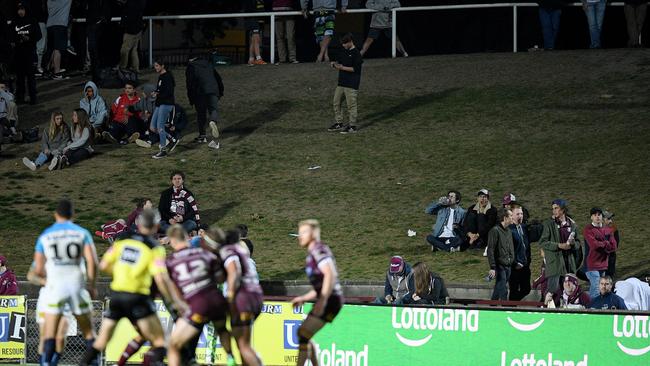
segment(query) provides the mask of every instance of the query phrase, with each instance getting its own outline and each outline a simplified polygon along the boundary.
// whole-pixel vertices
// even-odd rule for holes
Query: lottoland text
[[[578,361],[568,360],[561,360],[554,357],[552,353],[536,357],[535,354],[523,354],[521,358],[516,358],[508,359],[507,351],[502,351],[501,356],[501,366],[588,366],[588,356],[586,353],[583,359]]]

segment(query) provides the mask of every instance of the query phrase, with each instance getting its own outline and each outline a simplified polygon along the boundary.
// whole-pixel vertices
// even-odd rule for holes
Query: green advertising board
[[[549,366],[650,366],[649,315],[629,314],[616,315],[608,314],[564,312],[534,312],[457,308],[420,308],[350,305],[345,305],[335,320],[320,331],[315,338],[320,366],[383,366],[440,365]]]

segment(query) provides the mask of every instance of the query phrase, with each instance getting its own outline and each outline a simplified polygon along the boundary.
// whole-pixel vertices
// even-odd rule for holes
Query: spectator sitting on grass
[[[481,248],[487,245],[487,235],[491,228],[496,225],[496,218],[497,212],[496,207],[492,206],[489,200],[490,197],[488,189],[481,189],[477,195],[477,202],[475,205],[468,209],[464,222],[465,230],[467,233],[469,244],[469,248]]]
[[[130,112],[128,107],[134,105],[140,101],[140,97],[136,94],[136,86],[134,82],[130,81],[125,81],[124,91],[114,102],[111,106],[111,115],[112,119],[109,127],[109,131],[104,131],[102,135],[104,139],[112,143],[116,143],[125,144],[135,142],[140,136],[140,132],[143,128],[143,122],[139,112]]]
[[[443,305],[449,304],[450,298],[442,278],[429,270],[425,263],[419,262],[414,265],[412,270],[407,279],[407,283],[409,292],[403,299],[403,304]]]
[[[192,231],[195,231],[200,223],[200,218],[198,205],[194,197],[193,193],[184,186],[185,174],[180,171],[175,171],[170,176],[172,186],[161,193],[160,199],[158,207],[160,211],[161,217],[160,227],[163,232],[173,224],[181,224],[185,230],[193,236]]]
[[[139,198],[135,200],[136,204],[136,208],[129,214],[126,220],[120,219],[109,221],[101,226],[101,230],[95,231],[95,235],[111,242],[115,240],[118,240],[130,233],[136,233],[137,231],[136,219],[141,214],[144,209],[153,209],[153,202],[148,198]]]
[[[612,292],[613,282],[611,276],[605,275],[600,278],[599,287],[599,295],[592,300],[588,308],[595,309],[601,309],[605,310],[609,309],[628,310],[625,301],[621,297],[616,294]]]
[[[243,224],[239,224],[234,228],[239,231],[240,235],[240,241],[244,243],[249,252],[250,255],[253,256],[252,255],[254,248],[253,242],[248,238],[248,229],[247,225]]]
[[[77,109],[73,111],[72,117],[71,140],[65,148],[63,148],[63,154],[59,160],[57,168],[62,169],[67,166],[75,164],[85,159],[89,158],[94,151],[91,145],[93,140],[93,129],[90,124],[88,116],[85,110],[81,109]]]
[[[425,213],[437,216],[433,231],[426,238],[427,243],[432,246],[432,251],[441,250],[451,252],[459,251],[464,242],[464,235],[462,235],[462,227],[465,215],[465,210],[460,206],[461,196],[458,191],[450,190],[448,194],[431,203],[425,210]]]
[[[404,260],[401,256],[393,256],[390,261],[389,267],[386,273],[384,292],[384,298],[377,297],[374,302],[377,304],[401,304],[403,298],[408,292],[407,277],[411,272],[411,267]]]
[[[583,291],[579,284],[579,280],[574,273],[565,274],[562,288],[558,288],[554,293],[548,292],[545,299],[545,306],[552,308],[564,308],[579,309],[588,307],[590,304],[590,298],[587,292]]]
[[[63,119],[63,114],[57,111],[52,113],[49,128],[44,131],[42,135],[41,147],[41,151],[35,161],[32,161],[26,157],[22,159],[23,164],[33,171],[44,164],[51,159],[51,162],[48,167],[49,170],[53,170],[57,167],[60,156],[63,152],[63,148],[65,148],[71,140],[71,136],[70,129]]]
[[[18,294],[18,284],[14,272],[8,268],[6,264],[7,262],[6,257],[0,255],[0,296],[10,296]]]
[[[0,80],[0,130],[1,128],[0,138],[5,136],[18,138],[18,132],[16,128],[18,117],[17,111],[18,112],[14,96],[9,90],[6,83]]]
[[[89,121],[94,130],[95,133],[99,134],[103,130],[108,119],[108,111],[104,99],[100,96],[98,88],[94,82],[88,81],[85,85],[83,91],[83,96],[80,102],[80,108],[84,110],[88,116]]]

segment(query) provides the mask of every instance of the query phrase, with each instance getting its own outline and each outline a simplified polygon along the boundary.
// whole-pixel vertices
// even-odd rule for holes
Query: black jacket
[[[173,186],[172,186],[161,192],[158,208],[160,211],[162,221],[167,222],[172,218],[173,218],[174,214],[171,210],[172,199],[173,193]],[[196,221],[198,224],[196,217],[198,213],[194,208],[196,204],[193,193],[187,188],[183,187],[183,189],[187,194],[184,200],[184,204],[185,212],[183,216],[183,221],[192,220]],[[191,197],[192,202],[187,198]]]
[[[521,224],[521,226],[523,237],[520,236],[517,230],[516,225],[513,224],[509,226],[512,233],[514,249],[515,253],[515,261],[514,266],[518,263],[522,264],[525,267],[530,266],[531,260],[531,249],[530,242],[528,236],[528,230],[526,224]]]
[[[436,305],[446,305],[446,299],[449,295],[443,280],[440,276],[435,273],[431,273],[431,279],[428,293],[424,294],[417,294],[420,298],[418,301],[412,299],[415,292],[414,272],[411,272],[407,278],[408,294],[404,296],[403,301],[404,304],[413,304]]]
[[[198,95],[216,94],[220,99],[224,93],[224,87],[222,79],[214,67],[210,63],[208,60],[198,58],[189,62],[186,68],[186,84],[187,94],[190,104],[193,105],[196,103],[196,99]]]
[[[170,71],[167,71],[163,74],[159,75],[158,82],[156,90],[158,94],[156,98],[155,104],[156,106],[165,105],[175,105],[175,99],[174,94],[175,82],[173,76]]]
[[[338,86],[351,88],[357,90],[359,89],[363,60],[359,50],[356,47],[349,50],[343,48],[340,52],[337,60],[341,65],[354,68],[354,72],[351,72],[339,70]]]
[[[480,238],[486,244],[489,230],[496,225],[497,217],[497,209],[493,206],[484,214],[480,214],[473,206],[468,209],[464,220],[465,232],[478,233]]]
[[[16,17],[9,26],[12,33],[12,41],[15,45],[16,58],[20,58],[19,62],[33,62],[33,60],[24,60],[24,58],[32,56],[35,50],[36,44],[42,37],[42,35],[36,19],[27,14],[23,17]]]
[[[143,20],[144,10],[146,5],[145,0],[127,0],[122,12],[121,25],[124,29],[125,33],[133,35],[139,34],[142,30],[144,25]]]

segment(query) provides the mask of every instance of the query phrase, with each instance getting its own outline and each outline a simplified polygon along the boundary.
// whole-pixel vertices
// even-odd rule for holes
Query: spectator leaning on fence
[[[366,39],[360,52],[363,57],[374,41],[378,39],[383,33],[387,39],[392,40],[392,14],[390,10],[401,6],[398,0],[368,0],[365,6],[369,9],[377,10],[377,12],[372,14],[370,28]],[[398,37],[396,37],[396,49],[405,57],[409,57]]]
[[[587,18],[591,42],[590,43],[590,49],[598,49],[602,47],[601,40],[601,34],[607,0],[582,0],[582,5]]]
[[[18,294],[18,284],[14,272],[7,267],[7,262],[6,257],[0,255],[0,296],[9,296]]]
[[[312,0],[314,16],[315,16],[314,27],[314,32],[316,40],[320,47],[319,53],[315,62],[329,62],[328,47],[335,30],[335,16],[338,0]],[[308,16],[308,6],[309,0],[301,0],[301,7],[304,16],[306,20]],[[348,0],[340,0],[341,7],[340,12],[344,14],[347,10]]]
[[[266,63],[261,56],[261,35],[263,24],[263,20],[260,18],[245,18],[246,29],[249,39],[249,55],[248,64],[249,66],[260,65],[265,65]],[[264,12],[265,10],[265,0],[241,0],[243,13]]]
[[[405,262],[401,256],[393,256],[390,261],[388,271],[387,269],[384,290],[384,298],[378,297],[375,299],[375,303],[382,304],[402,304],[402,299],[408,292],[407,277],[411,272],[411,268],[409,264]]]
[[[439,250],[453,252],[459,251],[464,242],[464,236],[462,233],[462,227],[465,216],[465,210],[460,206],[461,196],[458,191],[450,190],[448,194],[431,203],[425,210],[425,214],[436,215],[436,221],[433,227],[433,232],[426,237],[427,243],[432,246],[431,251]]]
[[[642,33],[647,11],[647,0],[624,0],[624,10],[627,26],[628,38],[627,46],[637,48],[642,46]]]
[[[275,21],[276,33],[276,37],[278,56],[277,64],[287,62],[294,64],[298,63],[296,56],[295,29],[295,19],[291,16],[276,16]],[[272,0],[272,11],[294,11],[294,0]]]
[[[538,0],[539,8],[539,18],[542,30],[543,40],[543,46],[545,50],[551,50],[555,49],[558,32],[559,32],[562,9],[566,4],[564,0]]]
[[[611,253],[616,251],[616,242],[610,227],[603,226],[602,217],[602,209],[595,207],[590,210],[591,223],[586,225],[583,231],[585,243],[585,256],[584,271],[590,282],[590,286],[589,293],[591,298],[595,298],[598,294],[599,288],[599,283],[601,276],[605,274],[608,267],[608,258]]]

